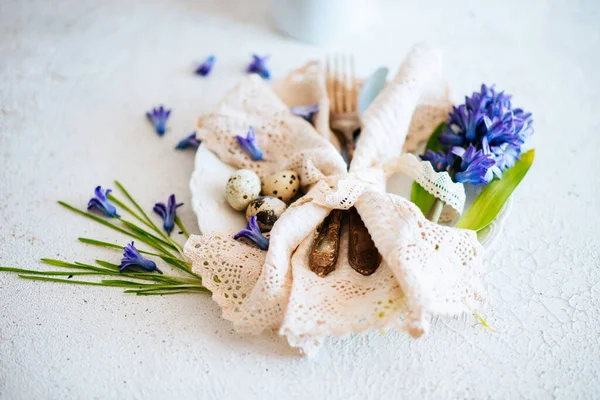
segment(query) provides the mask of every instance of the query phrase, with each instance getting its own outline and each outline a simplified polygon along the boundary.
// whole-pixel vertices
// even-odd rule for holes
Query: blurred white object
[[[373,20],[379,1],[359,0],[271,0],[271,11],[275,25],[282,32],[302,41],[317,44],[331,42],[356,35],[366,30]]]

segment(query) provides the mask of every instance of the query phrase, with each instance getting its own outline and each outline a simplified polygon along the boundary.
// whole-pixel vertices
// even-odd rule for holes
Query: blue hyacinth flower
[[[196,132],[193,132],[193,133],[179,141],[176,147],[175,148],[179,150],[183,150],[188,148],[192,148],[197,149],[201,143],[201,141],[196,138]]]
[[[154,126],[157,133],[161,136],[163,136],[166,130],[166,123],[170,115],[171,111],[172,110],[168,110],[161,105],[157,108],[153,108],[151,111],[146,113],[147,117]]]
[[[314,115],[319,110],[318,103],[316,103],[309,105],[301,105],[290,108],[291,113],[297,116],[301,117],[310,123],[312,123],[312,119]]]
[[[461,158],[460,164],[455,172],[454,177],[457,182],[475,185],[481,185],[489,183],[493,179],[494,173],[493,167],[495,166],[496,162],[491,154],[484,154],[484,150],[478,150],[472,144],[466,149],[459,147],[455,147],[451,150],[453,154]]]
[[[201,64],[196,68],[195,72],[197,75],[204,76],[208,76],[212,70],[214,66],[214,64],[216,60],[215,56],[211,55]]]
[[[421,155],[420,158],[425,161],[429,161],[436,172],[446,171],[450,165],[451,166],[454,161],[455,157],[452,152],[447,152],[442,150],[437,152],[433,152],[432,150],[426,150],[425,155]]]
[[[110,188],[105,191],[103,191],[101,186],[97,186],[94,191],[95,195],[94,197],[90,199],[87,206],[88,210],[95,209],[101,212],[108,217],[120,217],[117,213],[115,206],[110,203],[107,197],[112,191]]]
[[[141,255],[134,245],[134,241],[124,247],[123,257],[119,266],[119,271],[122,273],[125,269],[133,267],[134,268],[139,268],[150,273],[155,271],[161,274],[163,273],[157,268],[156,263],[141,256]]]
[[[163,227],[169,236],[174,228],[176,215],[176,209],[185,203],[176,203],[175,195],[171,194],[168,199],[168,203],[166,205],[163,203],[156,203],[153,209],[156,213],[160,215],[163,220]]]
[[[267,250],[269,246],[269,239],[262,235],[261,231],[257,223],[256,216],[251,216],[248,223],[246,228],[237,233],[234,237],[235,241],[243,237],[248,239],[258,246],[261,250]]]
[[[254,161],[263,161],[263,152],[258,146],[254,130],[252,126],[250,126],[245,138],[239,135],[236,136],[237,141],[244,150],[250,157]]]
[[[252,55],[252,60],[247,67],[246,70],[247,73],[255,73],[265,79],[270,79],[270,72],[266,66],[266,62],[270,56],[265,56],[261,57],[255,54]]]

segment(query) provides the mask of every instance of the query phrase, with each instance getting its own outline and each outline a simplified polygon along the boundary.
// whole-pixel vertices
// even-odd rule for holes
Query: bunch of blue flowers
[[[474,92],[471,97],[465,96],[465,103],[453,108],[438,139],[443,149],[437,152],[429,150],[420,158],[429,161],[437,172],[448,171],[455,181],[475,185],[485,185],[496,177],[502,179],[502,173],[513,166],[520,157],[523,145],[533,134],[532,115],[519,108],[512,108],[511,96],[482,84],[480,92]]]

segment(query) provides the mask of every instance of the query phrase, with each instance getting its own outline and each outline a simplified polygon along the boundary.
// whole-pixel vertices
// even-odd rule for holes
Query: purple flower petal
[[[254,161],[263,161],[263,152],[258,146],[255,135],[254,129],[251,125],[245,138],[239,135],[236,136],[237,141],[244,150],[250,157]]]
[[[119,269],[121,273],[126,269],[131,267],[135,267],[145,270],[143,271],[151,272],[155,271],[161,274],[163,273],[157,268],[156,263],[141,256],[141,255],[134,245],[134,241],[124,247],[123,257],[119,266]]]
[[[248,65],[246,69],[246,73],[256,73],[265,79],[270,79],[270,72],[266,66],[266,62],[270,56],[265,56],[261,57],[253,53],[252,57],[252,61]]]
[[[179,150],[183,150],[189,148],[193,148],[197,149],[201,143],[201,141],[196,138],[196,132],[193,132],[193,133],[179,141],[176,147],[175,148]]]
[[[107,189],[106,191],[103,191],[101,186],[97,186],[94,191],[95,197],[90,199],[87,206],[88,210],[95,209],[101,212],[107,216],[112,218],[116,217],[120,217],[117,213],[115,206],[110,203],[107,196],[111,191],[111,189]]]
[[[214,66],[216,59],[214,55],[211,55],[206,59],[204,63],[201,64],[196,68],[195,73],[201,76],[208,76],[212,70]]]
[[[154,126],[156,131],[160,136],[164,135],[166,128],[166,123],[170,115],[171,111],[166,109],[162,105],[157,108],[153,108],[151,111],[146,113],[147,117]]]
[[[256,216],[251,216],[248,223],[246,228],[234,235],[234,239],[237,240],[243,237],[248,239],[257,245],[261,250],[267,250],[269,246],[269,239],[262,235],[261,231],[257,223]]]
[[[495,165],[495,161],[490,154],[484,154],[483,150],[477,150],[474,146],[470,145],[467,149],[460,147],[454,147],[451,152],[462,159],[454,176],[457,182],[466,183],[474,185],[480,185],[489,183],[493,178],[493,171],[491,168]]]
[[[438,152],[434,152],[430,150],[426,150],[425,155],[420,156],[422,160],[429,161],[432,165],[435,171],[439,172],[446,171],[450,165],[451,166],[454,161],[454,154],[451,152],[440,151]]]
[[[307,105],[301,105],[293,107],[290,109],[291,113],[298,116],[303,118],[307,121],[311,123],[312,123],[312,116],[319,111],[318,103],[313,103],[315,104]]]
[[[176,209],[184,204],[182,203],[176,204],[175,194],[171,194],[166,205],[163,203],[156,203],[153,209],[153,211],[160,215],[163,220],[163,226],[166,232],[167,232],[169,236],[174,228],[176,215]]]

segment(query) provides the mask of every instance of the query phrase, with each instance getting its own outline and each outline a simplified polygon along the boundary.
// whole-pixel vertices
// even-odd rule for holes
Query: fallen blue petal
[[[171,111],[172,110],[168,110],[161,105],[157,108],[153,108],[151,111],[146,113],[147,117],[154,126],[157,133],[161,136],[163,136],[166,130],[166,123],[170,115]]]
[[[189,148],[192,148],[197,149],[201,143],[201,141],[196,138],[196,132],[193,132],[193,133],[179,141],[175,149],[182,150]]]
[[[216,60],[215,56],[211,55],[206,59],[204,63],[201,64],[196,68],[195,73],[201,76],[208,76],[212,70],[214,66],[214,64]]]
[[[236,136],[237,141],[243,149],[250,157],[254,161],[263,161],[263,152],[258,146],[254,130],[252,126],[250,126],[245,138],[239,135]]]
[[[304,119],[309,122],[312,123],[312,119],[315,113],[317,113],[319,108],[317,103],[313,103],[315,104],[307,105],[303,105],[292,107],[290,110],[293,114],[303,118]]]
[[[260,249],[264,250],[268,250],[269,244],[269,239],[262,235],[261,231],[257,223],[256,216],[251,216],[246,228],[237,233],[234,237],[235,240],[244,237],[256,244]]]
[[[252,60],[247,67],[246,70],[247,73],[255,73],[265,79],[269,79],[271,74],[266,65],[266,61],[268,60],[269,56],[265,56],[261,57],[255,54],[252,55]]]
[[[170,235],[174,228],[176,215],[176,209],[184,204],[182,203],[176,204],[175,194],[171,194],[166,205],[163,203],[156,203],[153,209],[153,211],[160,215],[163,220],[163,226],[166,232]]]
[[[115,207],[115,206],[110,203],[107,196],[113,190],[109,189],[103,191],[101,186],[97,186],[94,191],[95,195],[94,197],[90,199],[87,206],[88,210],[95,209],[101,212],[107,216],[112,218],[116,217],[118,218],[119,216]]]

